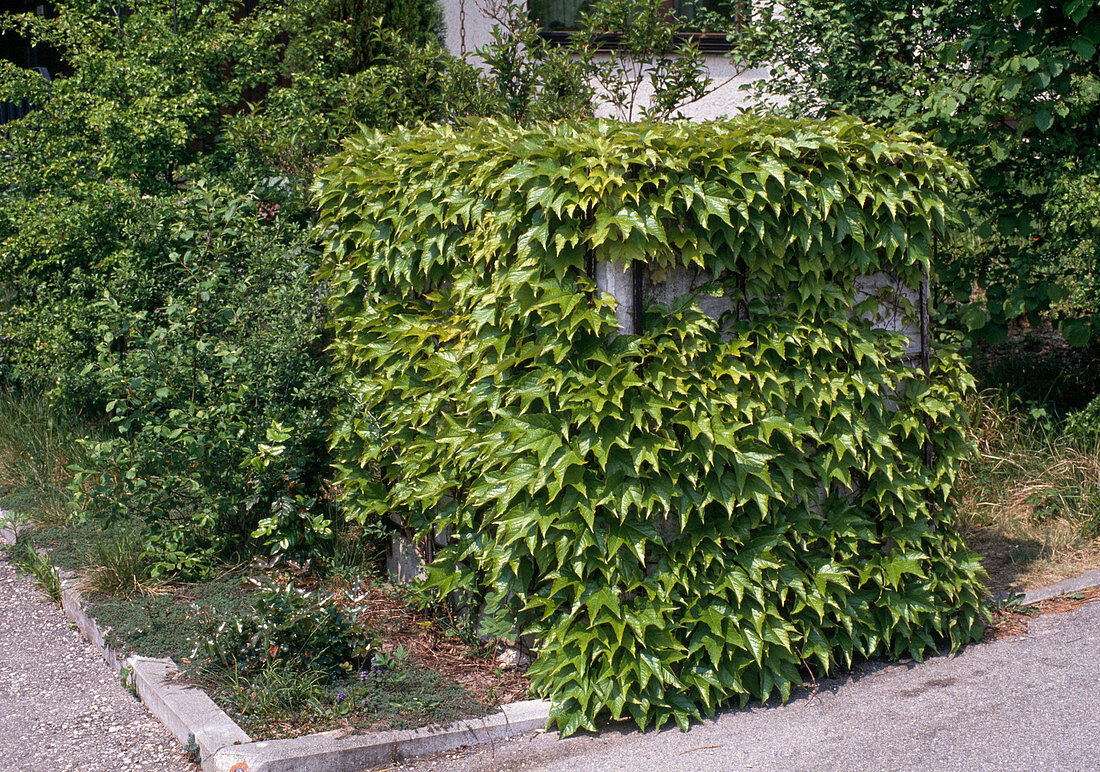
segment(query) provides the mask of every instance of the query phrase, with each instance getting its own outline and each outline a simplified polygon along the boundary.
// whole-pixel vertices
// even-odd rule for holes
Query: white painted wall
[[[723,84],[703,99],[682,109],[684,115],[697,121],[735,115],[745,104],[745,96],[740,90],[741,85],[766,77],[766,70],[751,70],[737,75],[737,68],[720,54],[706,54],[706,60],[710,75],[716,86]],[[455,56],[462,55],[462,8],[465,8],[465,50],[471,62],[481,61],[473,54],[477,49],[492,42],[492,22],[481,10],[475,0],[441,0],[446,30],[446,47]],[[597,114],[612,115],[605,105]],[[643,96],[647,96],[648,88],[644,85]]]

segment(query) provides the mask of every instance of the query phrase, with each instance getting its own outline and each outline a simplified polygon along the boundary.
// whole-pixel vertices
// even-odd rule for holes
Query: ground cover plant
[[[57,598],[60,588],[56,564],[75,573],[90,615],[108,631],[107,642],[125,653],[172,658],[183,670],[182,680],[201,686],[256,739],[273,739],[341,728],[362,731],[441,725],[490,713],[499,703],[526,698],[526,680],[518,670],[496,665],[495,646],[445,622],[446,617],[417,611],[413,595],[374,577],[368,565],[327,575],[284,564],[227,567],[199,582],[151,581],[148,558],[137,573],[138,585],[89,581],[103,567],[98,548],[103,544],[126,545],[131,534],[119,526],[106,530],[77,526],[33,526],[10,552],[14,562]]]
[[[354,138],[321,174],[318,189],[336,326],[332,351],[348,397],[333,440],[347,515],[367,524],[396,512],[420,535],[450,534],[429,568],[429,585],[483,604],[498,633],[518,628],[541,641],[531,673],[533,690],[554,701],[553,717],[563,735],[626,715],[644,727],[712,715],[717,706],[788,694],[807,672],[826,672],[865,656],[921,656],[943,644],[957,647],[982,635],[980,567],[952,525],[949,498],[966,446],[960,398],[969,381],[957,357],[942,349],[928,375],[902,363],[903,337],[873,327],[865,304],[853,311],[855,278],[883,270],[916,287],[945,223],[948,179],[966,174],[939,150],[844,120],[823,123],[747,118],[724,124],[562,124],[525,129],[503,122]],[[677,265],[703,268],[716,280],[701,291],[728,295],[736,310],[715,321],[688,298],[647,311],[641,335],[620,335],[610,298],[596,292],[587,268],[593,258],[645,266],[654,273]]]

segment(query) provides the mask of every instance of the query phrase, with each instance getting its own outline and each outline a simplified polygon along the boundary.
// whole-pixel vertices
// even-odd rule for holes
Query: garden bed
[[[88,613],[109,631],[108,642],[121,651],[152,657],[170,657],[181,666],[180,679],[201,686],[254,740],[272,740],[337,729],[357,732],[442,726],[462,719],[482,717],[506,703],[527,699],[529,682],[520,669],[498,665],[494,646],[483,643],[442,612],[417,611],[409,588],[369,576],[315,578],[292,563],[277,567],[228,570],[203,582],[146,583],[128,597],[112,597],[84,589]],[[288,582],[325,596],[344,611],[354,610],[360,620],[378,635],[378,644],[369,666],[329,680],[276,661],[249,676],[204,668],[193,657],[196,640],[223,620],[246,611],[258,591],[256,580],[266,579],[278,584]],[[76,528],[38,528],[23,536],[35,548],[48,550],[55,564],[78,571],[92,538],[92,529]],[[110,542],[113,535],[96,528],[101,541]]]

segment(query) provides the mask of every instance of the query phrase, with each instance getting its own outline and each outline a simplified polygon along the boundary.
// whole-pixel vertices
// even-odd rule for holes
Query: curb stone
[[[215,754],[212,770],[218,772],[348,772],[440,753],[464,746],[476,745],[544,729],[547,723],[550,703],[542,700],[530,700],[504,705],[500,712],[476,721],[462,721],[439,730],[408,730],[349,735],[342,731],[323,732],[297,738],[259,742],[225,747]]]
[[[124,659],[106,643],[104,630],[88,615],[71,571],[60,572],[62,586],[61,605],[65,614],[151,712],[184,746],[197,745],[203,772],[358,772],[364,768],[435,754],[465,746],[480,744],[546,728],[551,703],[541,700],[531,700],[504,705],[499,712],[477,720],[461,721],[437,730],[426,729],[352,734],[342,731],[323,732],[290,739],[255,742],[199,688],[172,680],[180,671],[171,658],[158,659],[134,655]],[[0,541],[13,546],[20,528],[0,527]]]
[[[170,658],[159,659],[137,656],[120,659],[119,652],[107,645],[103,629],[87,613],[71,572],[62,572],[61,608],[114,670],[122,676],[124,685],[132,689],[153,715],[185,746],[197,745],[203,770],[211,772],[215,753],[227,745],[251,742],[251,738],[199,688],[175,682],[171,679],[180,673],[177,666]]]
[[[1095,569],[1086,572],[1080,576],[1071,579],[1067,579],[1052,585],[1027,591],[1024,595],[1023,604],[1029,605],[1065,594],[1069,594],[1094,587],[1100,586],[1100,569]]]

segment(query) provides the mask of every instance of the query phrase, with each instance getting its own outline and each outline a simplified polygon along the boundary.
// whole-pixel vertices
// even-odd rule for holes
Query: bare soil
[[[1013,606],[995,611],[992,622],[987,628],[983,638],[983,642],[1023,636],[1029,632],[1030,620],[1041,615],[1066,613],[1075,610],[1085,604],[1100,599],[1100,588],[1091,588],[1078,592],[1058,596],[1024,606]]]
[[[1020,591],[1051,585],[1063,580],[1076,577],[1092,569],[1100,568],[1100,540],[1087,540],[1076,535],[1057,548],[1030,538],[1009,536],[1003,528],[994,523],[987,526],[967,526],[962,529],[964,538],[971,549],[978,553],[989,576],[986,585],[991,594],[996,595],[1011,591]]]
[[[489,708],[528,699],[530,682],[522,668],[501,666],[496,659],[502,645],[492,642],[481,642],[468,636],[459,636],[461,625],[451,622],[445,610],[417,611],[399,588],[393,585],[363,582],[359,589],[363,594],[355,599],[355,605],[362,607],[365,620],[381,634],[384,649],[391,651],[399,647],[408,652],[411,660],[458,684]]]

